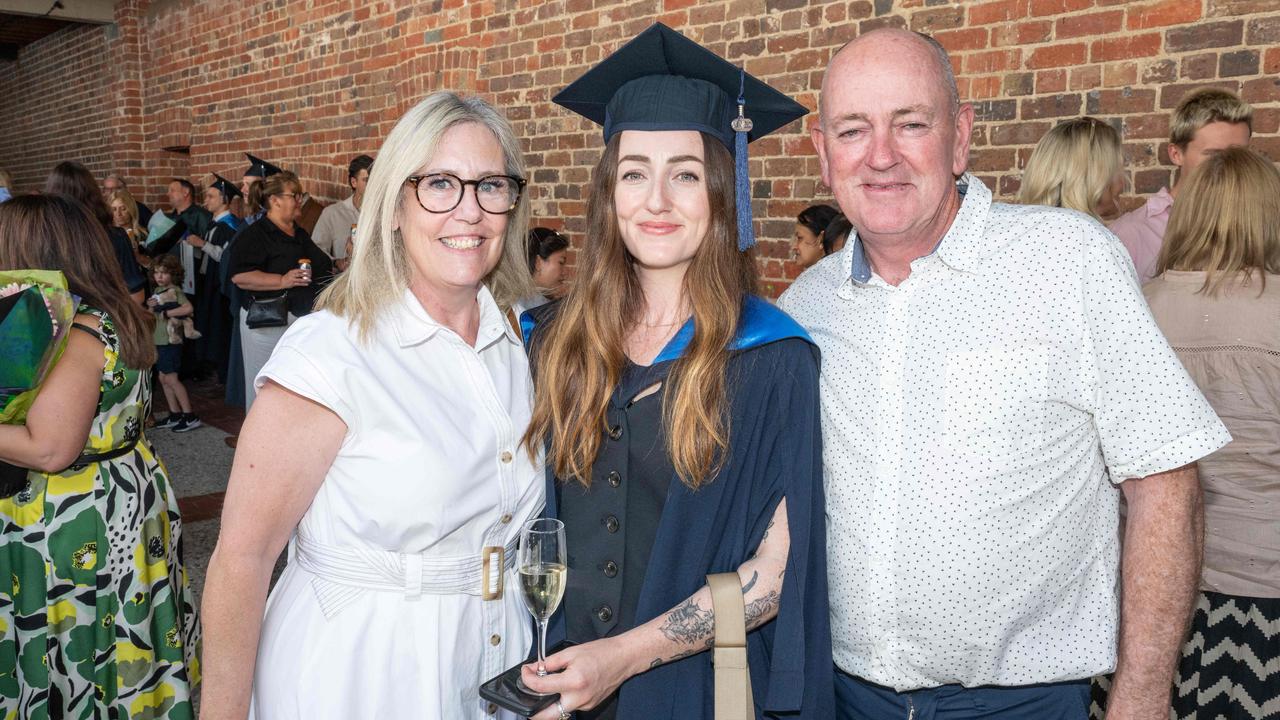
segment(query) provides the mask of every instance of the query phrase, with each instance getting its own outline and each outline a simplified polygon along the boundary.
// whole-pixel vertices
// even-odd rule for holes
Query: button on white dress
[[[544,501],[542,472],[518,444],[530,418],[532,391],[524,349],[487,290],[478,293],[482,318],[475,347],[430,318],[410,292],[384,314],[368,344],[362,344],[344,319],[322,311],[301,319],[288,330],[255,382],[270,380],[334,411],[349,428],[340,450],[296,532],[288,566],[270,596],[262,626],[250,720],[348,718],[515,718],[479,699],[478,685],[528,656],[531,620],[519,596],[513,556],[521,524],[539,514]],[[482,549],[506,547],[503,571],[496,550],[490,550],[490,590],[504,577],[505,591],[500,599],[481,598]]]

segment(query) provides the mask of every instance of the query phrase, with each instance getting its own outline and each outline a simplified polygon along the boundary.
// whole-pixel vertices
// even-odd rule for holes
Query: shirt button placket
[[[884,400],[880,407],[885,411],[882,447],[877,500],[880,507],[896,508],[901,504],[904,491],[902,473],[902,444],[906,435],[904,424],[904,369],[908,360],[906,356],[910,333],[910,306],[916,278],[910,277],[889,293],[888,349],[884,356],[885,366],[882,371]],[[894,667],[901,667],[896,658],[900,649],[898,641],[899,634],[892,608],[897,606],[898,588],[894,550],[898,545],[898,524],[903,516],[900,510],[891,514],[892,520],[887,527],[888,536],[883,538],[878,554],[881,568],[892,590],[894,601],[880,606],[880,635],[886,639],[886,650]]]

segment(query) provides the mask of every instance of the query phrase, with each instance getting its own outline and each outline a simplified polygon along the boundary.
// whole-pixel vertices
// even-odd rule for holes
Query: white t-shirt
[[[351,234],[351,227],[358,223],[359,213],[353,202],[353,197],[349,197],[341,201],[327,206],[323,209],[312,234],[312,241],[332,258],[339,259],[346,257],[346,243]]]

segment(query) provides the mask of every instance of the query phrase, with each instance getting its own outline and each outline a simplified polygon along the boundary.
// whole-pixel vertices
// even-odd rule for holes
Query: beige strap
[[[736,572],[707,575],[712,596],[715,625],[715,640],[713,654],[715,681],[715,720],[755,720],[755,716],[748,662],[743,597],[739,577]]]

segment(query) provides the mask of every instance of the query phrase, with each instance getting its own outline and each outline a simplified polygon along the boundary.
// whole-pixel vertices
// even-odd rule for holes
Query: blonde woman
[[[111,214],[113,226],[122,229],[128,237],[136,260],[144,267],[150,267],[150,258],[139,252],[139,245],[147,240],[147,232],[139,225],[137,203],[127,189],[117,189],[109,192],[106,197]]]
[[[1086,213],[1101,221],[1115,217],[1120,213],[1117,200],[1124,189],[1123,160],[1120,134],[1109,124],[1099,119],[1086,116],[1061,122],[1043,136],[1034,149],[1024,170],[1018,200],[1022,204],[1062,207]]]
[[[503,304],[532,293],[523,255],[527,208],[521,199],[525,173],[519,143],[506,119],[484,101],[443,92],[431,95],[403,116],[383,144],[369,182],[352,264],[319,299],[316,312],[293,323],[254,382],[260,393],[245,422],[230,479],[219,541],[211,560],[204,606],[206,635],[203,719],[411,718],[485,720],[495,715],[479,698],[478,685],[526,657],[531,633],[513,570],[519,529],[544,505],[541,465],[516,447],[529,421],[532,391],[522,342],[505,317]],[[292,536],[291,560],[267,600],[273,563]]]
[[[1280,663],[1280,501],[1280,322],[1280,174],[1268,159],[1245,148],[1231,148],[1210,156],[1180,186],[1157,265],[1158,275],[1142,288],[1157,322],[1188,371],[1233,436],[1229,444],[1199,462],[1205,497],[1204,565],[1191,636],[1183,651],[1174,703],[1178,718],[1261,718],[1280,701],[1280,686],[1254,669]]]

